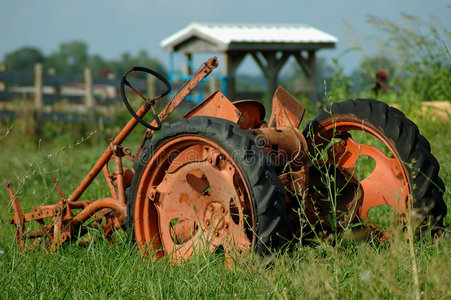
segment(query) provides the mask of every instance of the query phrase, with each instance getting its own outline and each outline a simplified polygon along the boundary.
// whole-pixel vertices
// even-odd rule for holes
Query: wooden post
[[[264,75],[267,81],[267,92],[272,96],[276,89],[278,85],[278,76],[280,71],[288,59],[291,53],[283,52],[279,57],[277,51],[266,51],[264,52],[260,52],[262,59],[257,52],[253,52],[252,56]],[[270,104],[272,98],[269,98],[269,103],[266,105]]]
[[[311,103],[316,104],[318,100],[318,96],[316,80],[316,76],[315,55],[315,50],[312,50],[308,51],[308,57],[307,62],[309,67],[311,71],[310,77],[308,78],[308,82],[310,91],[310,95],[309,96]]]
[[[43,66],[41,63],[37,63],[36,65],[35,63],[34,74],[34,97],[35,111],[40,112],[42,112],[43,106]]]
[[[43,101],[43,65],[40,63],[36,63],[34,67],[34,109],[35,129],[35,133],[37,138],[42,135],[42,123]]]
[[[278,81],[278,74],[280,69],[278,68],[277,63],[276,52],[274,51],[275,52],[263,53],[263,55],[265,58],[267,63],[266,68],[266,73],[265,71],[267,82],[267,92],[271,95],[274,93],[277,87]]]
[[[6,90],[6,84],[4,82],[0,82],[0,91],[2,91]],[[0,72],[2,72],[6,70],[6,68],[5,64],[0,64]]]
[[[182,72],[183,76],[190,76],[192,74],[192,70],[189,62],[191,62],[192,58],[192,54],[190,53],[184,53],[183,55],[186,61],[183,62],[183,68]]]
[[[154,97],[157,95],[156,88],[157,88],[156,83],[156,77],[151,75],[152,74],[147,74],[146,79],[146,83],[147,97]]]
[[[84,72],[85,88],[85,106],[87,113],[88,118],[89,126],[92,130],[94,119],[94,115],[95,101],[93,93],[93,83],[91,71],[89,68],[85,68]]]
[[[213,75],[210,75],[209,82],[209,94],[213,94],[216,90],[217,92],[217,77]]]
[[[318,100],[318,95],[316,87],[315,76],[316,69],[315,62],[315,50],[310,50],[306,59],[301,52],[295,53],[294,56],[304,72],[307,78],[307,83],[309,91],[309,99],[312,104],[316,104]]]
[[[236,91],[235,80],[236,70],[244,59],[247,53],[245,52],[224,52],[223,55],[223,75],[227,77],[227,88],[226,95],[228,99],[233,100],[236,95]]]

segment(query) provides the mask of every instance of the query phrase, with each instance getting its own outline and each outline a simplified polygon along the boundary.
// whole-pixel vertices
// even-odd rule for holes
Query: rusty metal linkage
[[[122,226],[126,213],[126,203],[125,188],[131,184],[132,170],[122,168],[122,161],[124,157],[130,159],[130,155],[125,153],[121,144],[139,122],[135,118],[131,118],[125,126],[113,140],[110,145],[72,194],[66,199],[56,179],[54,183],[61,200],[56,204],[40,206],[35,207],[31,213],[22,214],[19,201],[8,181],[7,187],[15,215],[10,219],[10,223],[16,225],[16,240],[21,250],[25,250],[25,240],[30,239],[36,239],[31,248],[38,245],[41,238],[47,237],[46,246],[53,252],[60,245],[74,237],[84,233],[81,226],[87,219],[93,219],[97,226],[101,227],[106,235],[111,235],[113,228],[118,229]],[[217,60],[215,57],[208,60],[167,105],[157,117],[163,122],[196,86],[217,67]],[[83,193],[97,176],[102,169],[112,197],[93,200],[78,201]],[[28,232],[25,224],[33,221],[37,221],[42,229]],[[142,119],[151,107],[147,102],[135,113]],[[108,172],[108,163],[112,158],[115,163],[115,173]],[[147,138],[151,138],[153,131],[149,129],[146,134]],[[45,223],[44,219],[51,219],[49,222]],[[156,125],[155,121],[151,124]]]

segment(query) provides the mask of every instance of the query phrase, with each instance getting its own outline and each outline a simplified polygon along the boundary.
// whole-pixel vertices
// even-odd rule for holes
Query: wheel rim
[[[187,135],[177,137],[163,143],[152,155],[143,172],[137,189],[134,214],[135,234],[139,246],[147,255],[149,251],[156,252],[157,256],[169,255],[177,260],[189,258],[197,249],[207,249],[212,252],[221,247],[228,253],[236,250],[241,252],[250,248],[254,245],[253,225],[254,221],[253,210],[250,194],[244,177],[231,155],[216,143],[204,137]]]
[[[398,225],[402,224],[406,213],[410,207],[409,203],[412,190],[408,173],[400,158],[399,154],[394,147],[393,142],[386,137],[370,124],[366,124],[360,120],[337,118],[322,123],[316,135],[323,142],[327,142],[334,138],[338,138],[338,141],[333,141],[333,146],[328,149],[329,160],[346,170],[353,175],[356,171],[356,164],[359,158],[367,156],[375,160],[375,167],[367,177],[359,182],[359,187],[363,192],[360,208],[358,209],[357,214],[360,220],[370,224],[371,227],[378,229],[383,233],[383,237],[389,237]],[[369,216],[369,212],[375,207],[389,206],[395,210],[397,217],[393,227],[384,229]],[[349,131],[359,131],[370,135],[382,142],[394,158],[390,157],[377,147],[358,142],[351,137]]]

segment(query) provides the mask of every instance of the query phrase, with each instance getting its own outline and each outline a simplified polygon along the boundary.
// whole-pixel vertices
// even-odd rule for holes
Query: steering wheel
[[[170,82],[160,74],[148,68],[136,66],[130,69],[122,75],[120,86],[120,90],[123,102],[128,110],[135,119],[140,123],[147,128],[155,131],[161,129],[161,122],[158,117],[158,116],[153,108],[155,101],[167,95],[171,90]],[[143,95],[135,88],[131,85],[127,79],[128,74],[134,71],[138,71],[150,74],[158,79],[165,85],[165,89],[162,93],[155,97],[151,98],[147,98]],[[145,105],[151,107],[152,109],[157,126],[155,127],[151,125],[138,116],[131,106],[125,92],[125,84],[129,87],[145,101]]]

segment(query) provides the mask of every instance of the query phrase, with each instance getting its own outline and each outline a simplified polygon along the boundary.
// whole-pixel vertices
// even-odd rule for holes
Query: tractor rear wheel
[[[439,165],[435,157],[431,153],[430,143],[419,133],[418,127],[400,111],[381,102],[374,100],[358,99],[333,104],[328,111],[320,111],[316,118],[307,126],[304,132],[309,144],[309,151],[312,158],[324,155],[329,163],[333,162],[341,168],[358,177],[359,187],[363,192],[363,197],[357,212],[360,222],[368,223],[386,236],[390,234],[396,227],[403,224],[407,212],[412,211],[413,218],[421,220],[420,224],[429,226],[422,229],[432,228],[434,232],[438,232],[443,225],[443,219],[448,211],[443,200],[445,185],[438,175],[439,171]]]
[[[268,155],[258,147],[255,136],[241,129],[237,124],[221,119],[206,117],[194,117],[189,120],[184,119],[166,128],[154,139],[146,141],[146,148],[134,166],[135,172],[128,199],[128,216],[126,224],[134,227],[134,233],[138,246],[146,254],[154,253],[158,256],[168,255],[177,260],[182,260],[191,257],[196,249],[207,249],[212,252],[222,248],[227,253],[236,251],[240,253],[252,248],[260,253],[272,248],[282,247],[286,240],[286,221],[287,215],[284,198],[284,188],[278,179]]]

